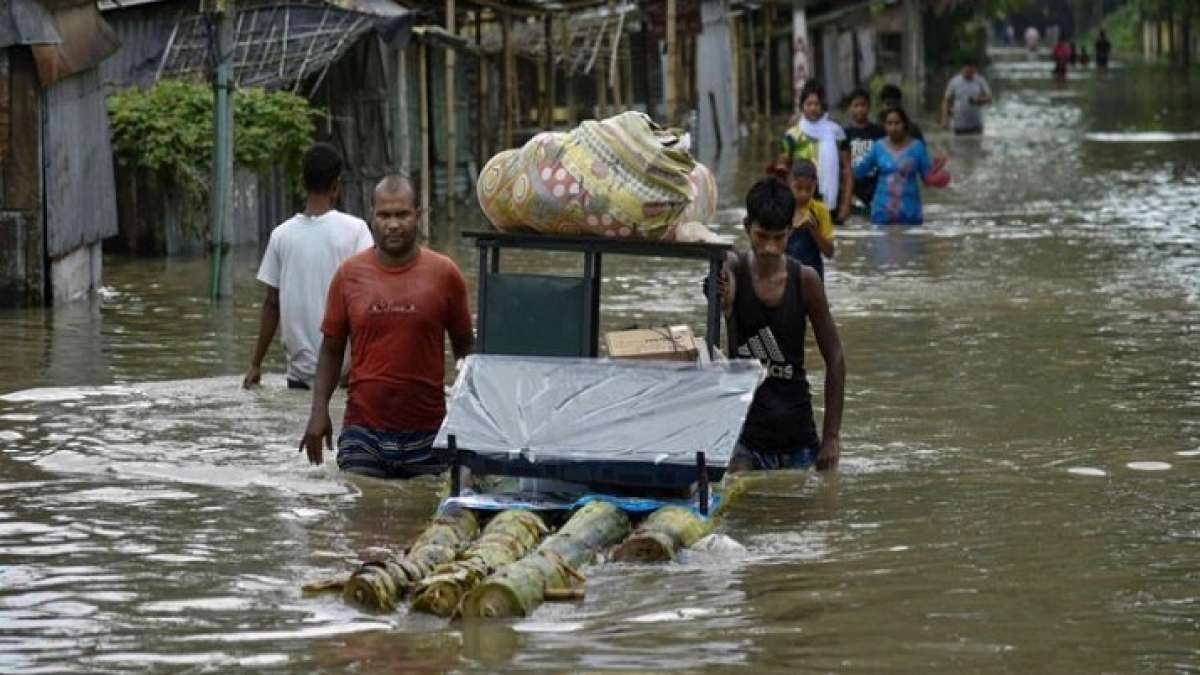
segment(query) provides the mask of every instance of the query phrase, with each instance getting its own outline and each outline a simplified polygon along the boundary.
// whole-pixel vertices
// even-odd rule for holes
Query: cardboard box
[[[696,361],[701,350],[701,343],[697,341],[689,327],[685,325],[608,332],[605,337],[609,357],[648,360],[667,360],[691,362]]]

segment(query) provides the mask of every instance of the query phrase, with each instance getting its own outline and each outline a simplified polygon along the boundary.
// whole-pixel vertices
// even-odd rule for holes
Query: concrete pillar
[[[100,242],[95,242],[80,247],[60,258],[51,262],[50,270],[52,294],[52,304],[58,305],[87,299],[101,285],[102,261],[102,248]]]

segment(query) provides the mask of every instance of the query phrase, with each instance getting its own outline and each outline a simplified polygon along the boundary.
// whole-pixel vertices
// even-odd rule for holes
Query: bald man
[[[349,391],[342,431],[338,438],[337,461],[341,470],[382,478],[406,478],[441,472],[446,466],[435,459],[430,446],[445,414],[444,386],[445,338],[448,334],[455,357],[463,358],[473,350],[474,340],[465,280],[453,260],[418,244],[420,211],[415,187],[405,178],[389,175],[378,184],[374,193],[372,232],[376,246],[344,261],[329,286],[311,413],[301,445],[312,464],[322,464],[324,447],[331,447],[332,437],[329,403],[347,343],[351,345]]]

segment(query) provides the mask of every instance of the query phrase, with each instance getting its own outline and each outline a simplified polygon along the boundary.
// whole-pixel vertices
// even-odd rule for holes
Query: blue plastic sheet
[[[605,501],[610,503],[634,517],[648,514],[665,506],[671,505],[684,507],[707,519],[707,514],[701,514],[695,498],[684,500],[658,499],[634,497],[624,497],[601,494],[589,494],[573,500],[561,500],[534,493],[502,493],[500,494],[474,494],[448,498],[440,504],[439,511],[443,511],[452,506],[484,511],[501,511],[511,509],[523,509],[537,511],[573,511],[593,501]],[[717,512],[722,500],[720,493],[715,492],[710,495],[709,514]]]

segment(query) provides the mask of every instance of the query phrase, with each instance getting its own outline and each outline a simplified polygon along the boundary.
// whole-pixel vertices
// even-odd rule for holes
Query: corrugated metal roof
[[[341,9],[381,17],[398,17],[408,14],[412,11],[392,0],[296,0],[275,3],[259,0],[255,1],[239,3],[238,8],[244,10],[254,10],[271,4],[318,7],[327,5]],[[170,3],[175,0],[98,0],[97,5],[101,12],[108,12],[134,8],[143,6]]]
[[[175,0],[169,3],[148,3],[105,14],[121,42],[121,48],[98,66],[104,86],[121,88],[132,86],[146,87],[154,83],[163,52],[177,21],[181,16],[195,12],[197,7],[195,0]]]
[[[63,41],[55,26],[51,12],[34,0],[11,0],[6,4],[7,12],[0,12],[0,49],[15,45],[58,44]]]

